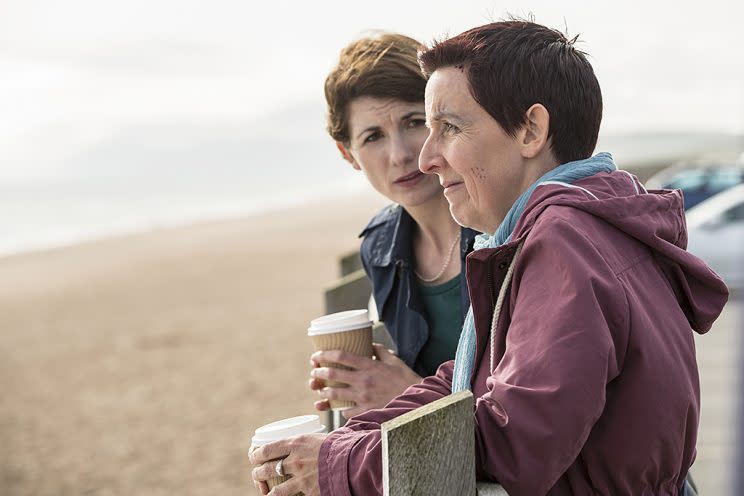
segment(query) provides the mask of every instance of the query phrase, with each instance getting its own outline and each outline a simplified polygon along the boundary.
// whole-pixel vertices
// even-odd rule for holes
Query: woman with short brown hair
[[[437,177],[422,174],[418,168],[419,153],[427,134],[423,102],[426,80],[418,64],[417,53],[424,45],[402,34],[382,32],[355,40],[342,50],[337,64],[325,80],[325,94],[328,107],[328,130],[344,159],[355,169],[364,172],[373,187],[393,203],[376,215],[362,232],[361,258],[365,270],[371,281],[378,312],[397,348],[397,356],[381,345],[375,345],[375,360],[337,351],[318,352],[311,357],[316,366],[311,373],[310,387],[319,391],[321,398],[315,405],[320,410],[328,409],[328,400],[354,400],[356,406],[342,412],[348,418],[373,408],[380,408],[424,376],[433,375],[442,363],[453,358],[465,312],[470,304],[464,280],[464,258],[471,249],[475,231],[458,226],[452,218]],[[320,362],[342,363],[351,370],[319,367]],[[347,384],[344,388],[325,387],[326,379]]]

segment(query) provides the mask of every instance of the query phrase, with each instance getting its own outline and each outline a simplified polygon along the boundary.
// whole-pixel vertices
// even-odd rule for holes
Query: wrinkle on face
[[[477,179],[481,181],[487,181],[488,177],[488,175],[486,169],[481,167],[475,167],[471,168],[471,174]]]
[[[431,126],[427,155],[437,167],[431,170],[448,183],[459,176],[465,185],[464,190],[456,190],[450,194],[445,193],[454,216],[460,223],[482,231],[493,232],[500,224],[514,200],[521,184],[525,182],[525,167],[519,144],[515,138],[507,134],[493,118],[473,97],[463,71],[453,67],[436,70],[428,81],[425,94],[427,118]]]
[[[362,146],[365,133],[372,130],[393,129],[400,124],[400,117],[406,114],[420,115],[421,118],[425,118],[425,113],[417,103],[402,102],[396,99],[380,99],[372,97],[359,97],[356,102],[362,102],[353,106],[360,109],[353,113],[354,118],[350,120],[351,147],[357,149]]]
[[[352,100],[348,106],[350,141],[348,149],[351,163],[354,168],[363,172],[374,189],[390,200],[409,208],[424,204],[441,194],[441,187],[436,177],[427,177],[412,187],[396,185],[396,181],[401,177],[417,171],[419,154],[427,135],[427,131],[422,125],[425,118],[423,102],[406,102],[398,99],[363,96]]]

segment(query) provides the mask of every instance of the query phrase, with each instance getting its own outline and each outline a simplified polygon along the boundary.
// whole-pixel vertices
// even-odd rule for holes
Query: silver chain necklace
[[[449,249],[449,253],[441,269],[435,276],[431,278],[427,278],[421,275],[418,271],[414,269],[414,272],[418,279],[424,282],[429,283],[433,282],[440,278],[444,274],[452,258],[453,249],[456,244],[461,238],[461,234],[459,233],[453,241]]]

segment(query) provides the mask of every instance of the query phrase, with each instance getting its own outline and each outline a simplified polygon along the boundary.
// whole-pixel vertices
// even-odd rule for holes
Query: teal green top
[[[458,273],[456,277],[442,284],[433,286],[423,285],[420,281],[416,282],[417,288],[422,298],[424,306],[428,315],[429,331],[429,337],[418,356],[418,361],[428,375],[434,375],[437,369],[443,362],[454,359],[463,322],[462,315],[460,289],[461,277]]]

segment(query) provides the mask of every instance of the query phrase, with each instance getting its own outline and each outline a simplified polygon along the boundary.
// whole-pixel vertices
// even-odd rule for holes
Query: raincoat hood
[[[526,237],[541,212],[553,205],[567,206],[581,210],[599,218],[645,245],[656,259],[692,329],[701,334],[709,330],[728,299],[728,289],[720,277],[711,270],[705,262],[686,251],[687,243],[687,234],[682,195],[679,190],[646,190],[636,177],[625,171],[616,171],[611,173],[600,173],[571,184],[543,184],[535,190],[514,230],[513,239]]]

